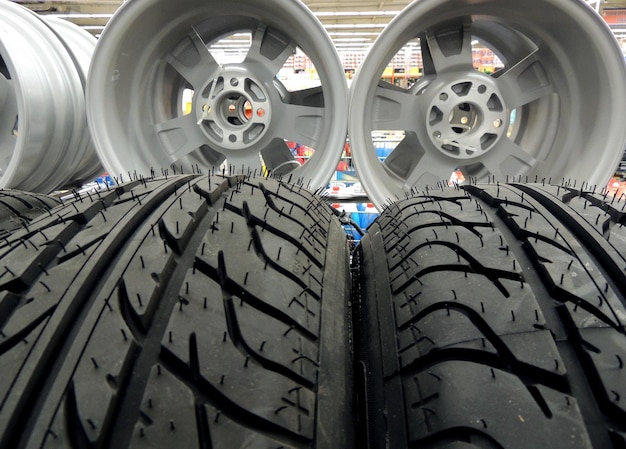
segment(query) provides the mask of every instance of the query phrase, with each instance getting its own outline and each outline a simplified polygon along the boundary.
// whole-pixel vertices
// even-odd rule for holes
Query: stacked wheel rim
[[[96,46],[97,40],[94,36],[80,27],[68,21],[54,17],[45,17],[46,22],[51,26],[58,36],[63,42],[73,59],[80,79],[83,91],[86,87],[91,59]],[[79,146],[82,159],[70,181],[73,185],[81,185],[84,181],[92,180],[102,173],[103,169],[91,137],[87,123],[86,112],[81,118],[81,124],[80,129],[82,133]]]
[[[469,179],[482,181],[511,179],[521,175],[534,179],[567,177],[601,184],[607,181],[623,152],[626,130],[622,123],[626,101],[626,72],[621,51],[607,26],[595,12],[584,3],[559,0],[520,2],[513,0],[492,0],[477,2],[466,0],[424,0],[411,4],[397,16],[381,34],[357,73],[352,85],[349,130],[354,160],[362,182],[370,197],[379,205],[414,188],[420,189],[449,178],[457,168]],[[421,46],[424,67],[421,77],[408,89],[380,81],[385,68],[396,53],[408,42]],[[504,68],[491,75],[475,69],[471,45],[477,42],[488,47],[501,59]],[[382,164],[377,156],[371,134],[377,131],[399,131],[402,141]],[[553,25],[553,17],[559,17],[559,27]]]
[[[83,87],[71,53],[52,28],[35,14],[24,7],[8,2],[1,2],[0,10],[0,188],[15,188],[37,192],[51,192],[72,180],[81,162],[89,150]]]

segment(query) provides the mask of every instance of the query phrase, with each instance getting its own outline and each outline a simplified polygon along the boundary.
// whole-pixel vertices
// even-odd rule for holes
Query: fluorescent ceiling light
[[[358,38],[360,37],[354,37],[350,38],[339,38],[333,39],[333,42],[367,42],[371,40],[369,39],[364,37]]]
[[[312,13],[318,17],[335,17],[358,16],[394,16],[398,15],[401,11],[319,11]]]
[[[356,29],[383,28],[387,26],[387,24],[324,24],[325,29]]]
[[[331,36],[376,36],[380,33],[376,32],[369,32],[359,31],[343,32],[332,31],[328,33]]]
[[[358,42],[338,42],[334,45],[337,47],[368,47],[372,45],[368,43]]]
[[[113,17],[113,14],[96,14],[74,13],[53,13],[44,15],[54,17],[60,18],[67,19],[109,19]]]

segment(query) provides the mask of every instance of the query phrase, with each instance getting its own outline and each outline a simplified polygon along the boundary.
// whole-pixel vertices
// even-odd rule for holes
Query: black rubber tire
[[[40,194],[8,189],[6,190],[0,189],[0,239],[16,229],[26,226],[35,218],[43,213],[60,204],[60,200],[48,195]]]
[[[82,196],[45,214],[0,242],[0,449],[41,448],[349,448],[353,446],[352,365],[349,336],[349,255],[344,231],[326,204],[303,188],[272,180],[190,175],[163,179],[141,180]]]
[[[531,448],[622,449],[626,448],[626,239],[624,197],[610,201],[585,189],[523,183],[446,188],[417,195],[390,205],[369,229],[353,259],[362,288],[355,292],[355,345],[359,403],[365,405],[359,447],[400,449],[409,447],[459,449]]]

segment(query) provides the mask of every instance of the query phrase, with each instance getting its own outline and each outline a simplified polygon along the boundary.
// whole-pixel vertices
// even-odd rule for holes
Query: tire
[[[352,447],[352,418],[351,355],[348,329],[349,263],[345,234],[327,206],[305,189],[273,180],[215,176],[182,175],[165,179],[138,179],[110,190],[103,189],[56,208],[1,242],[0,312],[0,448],[244,448],[321,448]]]
[[[25,192],[17,190],[0,190],[0,238],[4,237],[12,231],[30,223],[36,217],[56,206],[60,204],[59,200],[48,195]]]
[[[367,404],[361,424],[360,447],[401,449],[410,447],[458,449],[481,448],[567,448],[622,449],[626,447],[626,300],[626,242],[624,197],[606,202],[607,197],[587,189],[522,183],[472,186],[431,191],[390,204],[368,231],[352,260],[362,288],[355,292],[355,345],[359,403]]]

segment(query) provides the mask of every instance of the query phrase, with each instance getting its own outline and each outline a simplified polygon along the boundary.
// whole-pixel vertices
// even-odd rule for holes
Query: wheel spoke
[[[405,137],[384,161],[384,165],[392,172],[402,178],[407,178],[411,170],[419,161],[424,155],[424,151],[419,142],[415,133],[408,133]]]
[[[241,173],[245,174],[249,173],[258,176],[262,175],[262,165],[259,153],[254,149],[234,151],[228,153],[227,160],[230,174]]]
[[[537,159],[530,155],[514,142],[504,136],[493,149],[489,151],[481,162],[496,179],[504,181],[508,177],[518,176],[526,173],[537,164]]]
[[[260,23],[253,36],[250,49],[246,57],[245,63],[262,64],[272,77],[278,73],[288,59],[295,51],[296,46],[294,42],[276,30],[270,28]]]
[[[301,165],[297,162],[283,139],[277,138],[272,140],[268,146],[261,151],[261,154],[266,167],[271,172],[276,175],[282,175],[287,173]]]
[[[313,87],[315,88],[304,89],[292,92],[287,92],[284,96],[284,102],[289,104],[323,108],[324,106],[324,96],[322,87]]]
[[[19,123],[18,118],[18,108],[16,95],[13,91],[14,88],[12,80],[0,75],[0,154],[6,157],[4,161],[0,161],[0,168],[6,168],[13,152],[16,139],[19,131],[18,127]]]
[[[181,116],[155,125],[154,128],[165,150],[170,162],[174,162],[191,153],[207,143],[207,138],[202,132],[194,119],[194,115],[190,115]]]
[[[13,81],[4,77],[5,76],[0,75],[0,129],[3,134],[7,134],[14,128],[18,112],[17,101],[16,97],[13,91]]]
[[[205,144],[205,145],[200,146],[198,150],[201,155],[208,161],[209,166],[217,168],[226,160],[225,156],[221,153]]]
[[[272,135],[291,141],[317,149],[318,144],[324,138],[321,134],[324,120],[325,108],[299,105],[297,104],[283,104],[273,109],[272,124]]]
[[[407,133],[407,135],[385,160],[384,164],[386,168],[400,178],[404,180],[404,189],[409,190],[412,188],[423,188],[427,186],[431,186],[444,179],[448,179],[455,168],[454,161],[448,159],[435,153],[426,151],[420,143],[415,133]]]
[[[541,63],[541,59],[537,50],[513,65],[493,75],[497,80],[498,87],[504,98],[506,104],[511,110],[529,103],[538,99],[554,93],[554,90]]]
[[[419,104],[419,98],[412,91],[398,87],[390,83],[380,81],[378,85],[374,99],[372,123],[372,130],[394,130],[415,131],[422,114],[422,108]]]
[[[467,155],[475,155],[481,151],[481,140],[480,135],[474,133],[470,133],[469,135],[458,138],[446,139],[441,142],[444,144],[450,145],[458,147],[461,152]]]
[[[6,78],[0,73],[0,109],[2,109],[5,103],[9,97],[10,93],[13,89],[12,81]]]
[[[193,28],[193,32],[186,37],[170,54],[169,64],[184,78],[188,81],[195,90],[200,90],[218,66],[218,64],[197,32]]]
[[[442,156],[440,157],[433,153],[426,153],[419,161],[405,181],[404,187],[405,191],[414,188],[434,187],[439,182],[448,180],[456,167],[452,161],[448,160]]]
[[[473,62],[471,42],[472,38],[469,24],[463,23],[457,23],[435,30],[424,33],[420,36],[420,40],[423,58],[424,70],[425,75],[433,75],[451,71],[466,70],[473,70]]]

